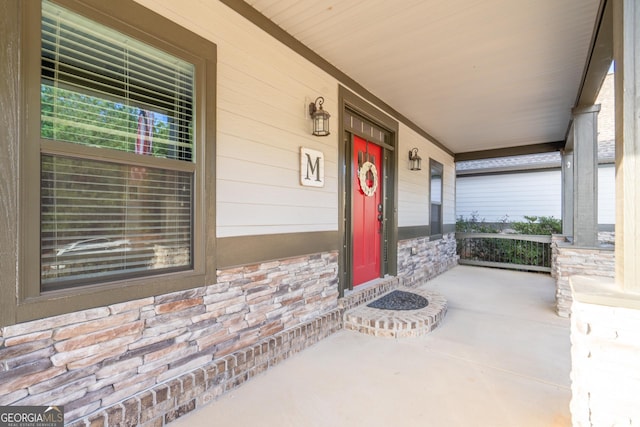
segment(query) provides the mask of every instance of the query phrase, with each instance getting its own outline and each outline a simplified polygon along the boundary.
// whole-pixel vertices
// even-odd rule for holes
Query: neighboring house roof
[[[505,171],[512,171],[536,169],[559,168],[561,159],[559,152],[546,153],[486,159],[456,162],[456,171],[458,175],[463,175],[477,173],[484,173]]]
[[[509,172],[542,169],[560,168],[561,164],[561,157],[559,152],[553,152],[549,153],[545,153],[478,160],[456,162],[456,172],[458,176],[482,173]],[[607,163],[613,163],[615,159],[615,141],[610,140],[598,142],[598,160],[600,164]]]

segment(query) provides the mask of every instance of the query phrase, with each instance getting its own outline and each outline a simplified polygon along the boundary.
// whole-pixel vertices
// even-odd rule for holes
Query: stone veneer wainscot
[[[562,317],[567,317],[571,316],[572,294],[569,281],[572,276],[579,275],[584,275],[610,278],[614,277],[615,267],[614,247],[588,248],[580,248],[567,243],[565,238],[561,236],[554,236],[552,240],[552,275],[556,280],[556,306],[557,314]]]
[[[578,427],[605,426],[634,426],[640,424],[640,370],[638,369],[640,357],[640,294],[623,294],[612,279],[575,276],[571,280],[573,299],[571,322],[572,398],[570,406],[573,426]]]
[[[398,243],[398,277],[401,278],[404,286],[410,286],[423,283],[457,265],[459,257],[456,253],[456,244],[455,233],[445,233],[441,239],[431,240],[427,237],[403,240]]]
[[[67,423],[96,412],[103,412],[136,394],[219,360],[241,349],[252,349],[258,342],[262,358],[268,363],[279,354],[268,340],[281,332],[289,340],[288,331],[323,317],[337,308],[338,294],[338,252],[331,252],[217,271],[218,283],[185,291],[141,299],[0,328],[0,405],[64,405]],[[155,404],[162,403],[173,411],[180,407],[182,399],[169,392],[171,404],[158,401],[166,392],[154,393]],[[235,379],[234,372],[227,361],[224,368],[225,380]],[[341,323],[336,314],[334,323]],[[181,380],[180,391],[185,388]]]

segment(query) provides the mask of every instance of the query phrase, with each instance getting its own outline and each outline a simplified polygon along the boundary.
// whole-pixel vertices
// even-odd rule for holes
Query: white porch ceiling
[[[502,148],[564,140],[570,119],[570,111],[576,101],[592,41],[600,0],[278,0],[246,0],[251,6],[434,137],[455,153]]]

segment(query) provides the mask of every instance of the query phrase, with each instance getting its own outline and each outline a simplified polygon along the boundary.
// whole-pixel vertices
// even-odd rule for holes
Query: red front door
[[[353,285],[355,286],[371,280],[380,277],[381,265],[382,203],[382,148],[354,135],[353,150],[353,167],[355,172],[353,180],[353,211],[352,216],[353,238]]]

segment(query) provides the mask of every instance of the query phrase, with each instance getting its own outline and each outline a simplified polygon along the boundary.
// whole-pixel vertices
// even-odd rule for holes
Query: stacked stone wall
[[[552,235],[551,250],[552,248],[551,272],[551,277],[557,279],[557,269],[558,265],[557,260],[558,250],[558,246],[566,243],[567,241],[565,235]]]
[[[559,316],[568,318],[571,314],[572,296],[569,280],[573,275],[582,275],[596,277],[614,277],[615,267],[615,259],[613,247],[601,248],[580,248],[564,243],[553,242],[553,260],[552,275],[556,280],[556,309]]]
[[[615,232],[613,231],[601,231],[599,232],[598,233],[598,240],[601,245],[615,245]]]
[[[577,427],[606,426],[629,426],[640,425],[640,406],[638,398],[640,394],[640,371],[638,362],[640,358],[640,310],[627,308],[590,304],[574,301],[571,316],[572,398],[570,406],[573,426]]]
[[[398,245],[398,276],[404,286],[417,286],[457,265],[459,257],[456,253],[456,244],[455,233],[447,233],[440,239],[432,241],[427,237],[400,241]]]
[[[64,405],[67,423],[94,414],[117,412],[143,423],[134,413],[153,413],[143,421],[157,423],[161,415],[170,418],[191,408],[192,397],[204,392],[202,381],[208,381],[206,391],[212,388],[221,368],[216,367],[215,381],[210,379],[210,374],[196,378],[190,372],[209,366],[242,349],[253,348],[254,356],[257,350],[252,346],[276,336],[290,337],[287,332],[311,323],[311,329],[296,333],[316,338],[323,334],[321,324],[314,323],[338,307],[338,252],[331,252],[217,271],[217,284],[179,292],[141,299],[0,328],[0,405]],[[257,362],[257,371],[279,358],[282,352],[295,351],[305,346],[298,342],[289,344],[289,349],[271,350]],[[236,383],[245,379],[246,369],[230,368],[226,361],[223,381]],[[330,330],[340,328],[340,316],[336,314]],[[197,379],[198,385],[186,394],[185,383],[191,387]],[[110,414],[109,425],[121,415]],[[175,379],[184,377],[175,388],[171,385]],[[144,398],[130,398],[144,391]],[[148,409],[150,402],[159,409]]]

